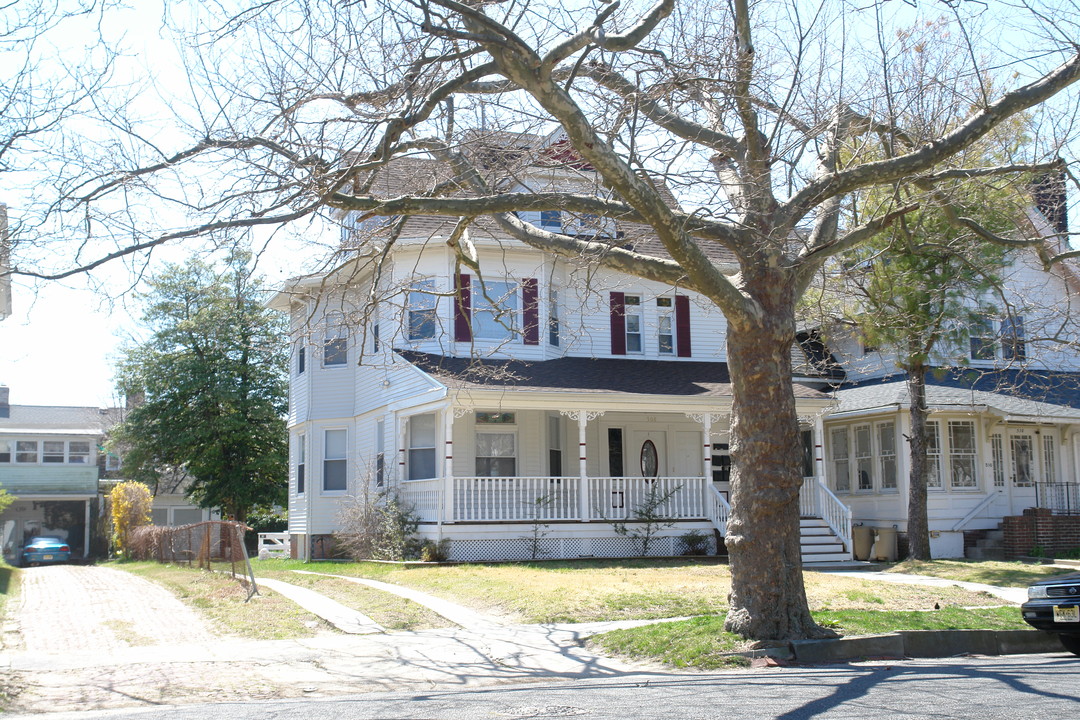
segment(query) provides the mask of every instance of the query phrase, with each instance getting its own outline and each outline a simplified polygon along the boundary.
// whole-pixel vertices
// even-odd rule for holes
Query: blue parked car
[[[42,536],[33,538],[23,547],[21,566],[29,566],[47,563],[64,563],[70,561],[71,553],[69,544],[56,537]]]

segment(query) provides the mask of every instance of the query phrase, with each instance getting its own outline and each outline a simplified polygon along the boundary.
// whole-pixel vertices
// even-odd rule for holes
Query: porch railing
[[[642,478],[590,477],[585,482],[585,497],[581,497],[582,483],[578,477],[457,477],[452,479],[452,500],[447,504],[444,497],[444,480],[432,479],[403,482],[400,487],[402,498],[424,522],[461,522],[594,521],[632,521],[646,511],[670,519],[699,519],[708,517],[706,487],[712,487],[703,477],[660,478],[648,481]]]
[[[727,498],[710,483],[706,493],[706,511],[707,517],[722,535],[726,534],[726,525],[730,516],[731,508]]]
[[[851,549],[852,531],[852,522],[851,511],[819,478],[805,476],[800,494],[800,514],[804,517],[818,517],[822,518],[838,538],[844,542],[846,548]]]
[[[1071,515],[1080,514],[1080,483],[1054,482],[1036,484],[1038,507],[1049,508],[1056,514],[1062,514]]]

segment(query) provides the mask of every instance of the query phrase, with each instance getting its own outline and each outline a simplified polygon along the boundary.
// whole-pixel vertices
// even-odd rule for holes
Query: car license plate
[[[1053,610],[1054,623],[1080,623],[1080,606],[1072,606],[1068,607],[1062,606],[1055,606]]]
[[[53,555],[47,554],[42,556],[43,561],[44,560],[51,560],[53,559]]]

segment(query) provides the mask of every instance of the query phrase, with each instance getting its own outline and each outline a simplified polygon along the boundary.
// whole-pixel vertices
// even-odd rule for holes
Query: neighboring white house
[[[119,457],[102,449],[107,433],[121,418],[121,408],[19,405],[10,403],[10,388],[0,385],[0,487],[17,498],[0,516],[3,556],[11,564],[19,562],[22,547],[31,537],[42,535],[59,537],[70,544],[73,558],[88,558],[95,552],[93,530],[96,522],[108,523],[108,519],[97,516],[103,505],[95,502],[119,481],[122,471]],[[165,488],[153,498],[152,522],[161,525],[181,525],[216,518],[217,514],[194,506],[176,488]]]
[[[711,536],[726,522],[728,421],[732,402],[724,348],[725,318],[712,303],[693,292],[615,272],[585,258],[573,262],[531,249],[479,218],[467,238],[479,263],[469,268],[447,244],[455,222],[434,217],[358,220],[350,216],[345,223],[345,260],[330,272],[292,280],[271,303],[290,315],[293,348],[290,405],[290,531],[297,557],[320,556],[326,539],[338,528],[342,498],[369,488],[394,487],[421,517],[420,534],[434,540],[449,539],[452,559],[469,560],[550,557],[632,556],[640,551],[635,539],[616,533],[614,522],[633,519],[650,498],[665,497],[662,512],[675,520],[649,552],[676,555],[684,549],[680,537],[693,529]],[[842,506],[817,481],[813,458],[816,424],[832,399],[817,390],[795,385],[798,410],[805,419],[804,514],[818,516],[821,537],[806,539],[805,559],[850,558],[850,523]],[[514,182],[529,189],[591,187],[598,181],[562,139],[523,138],[542,149],[540,164],[515,168]],[[535,225],[661,253],[660,244],[641,228],[594,217],[547,211],[518,214]],[[400,160],[379,178],[375,191],[391,198],[414,186],[430,187],[442,179],[435,161]],[[723,255],[715,256],[718,266],[734,268]]]
[[[928,491],[928,514],[934,557],[963,557],[966,531],[970,543],[976,531],[996,529],[1004,517],[1021,515],[1026,509],[1038,506],[1066,514],[1080,514],[1080,351],[1077,346],[1080,284],[1074,264],[1066,262],[1045,271],[1033,250],[1011,252],[1011,262],[1003,276],[1003,292],[979,306],[988,308],[983,324],[971,330],[963,348],[941,348],[936,364],[954,369],[934,372],[928,377],[927,402],[930,413],[931,474]],[[845,378],[835,394],[837,404],[825,419],[825,463],[829,486],[851,510],[854,522],[876,527],[896,527],[902,535],[907,531],[909,404],[905,375],[883,353],[863,349],[854,335],[840,336],[833,346],[834,360],[845,369]],[[1033,208],[1029,215],[1031,237],[1050,236],[1054,233],[1043,214]],[[1064,233],[1062,216],[1056,230]]]

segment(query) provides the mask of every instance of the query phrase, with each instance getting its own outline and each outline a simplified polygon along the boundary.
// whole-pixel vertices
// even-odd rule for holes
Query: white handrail
[[[992,503],[997,497],[999,493],[993,492],[986,497],[952,527],[952,531],[958,531],[974,518],[980,512]]]
[[[726,534],[726,525],[730,516],[731,508],[727,499],[716,488],[711,482],[707,484],[705,507],[707,517],[722,535]]]
[[[852,516],[851,509],[839,500],[837,496],[819,478],[818,485],[818,510],[822,518],[839,538],[844,542],[845,549],[850,550],[852,546]]]

